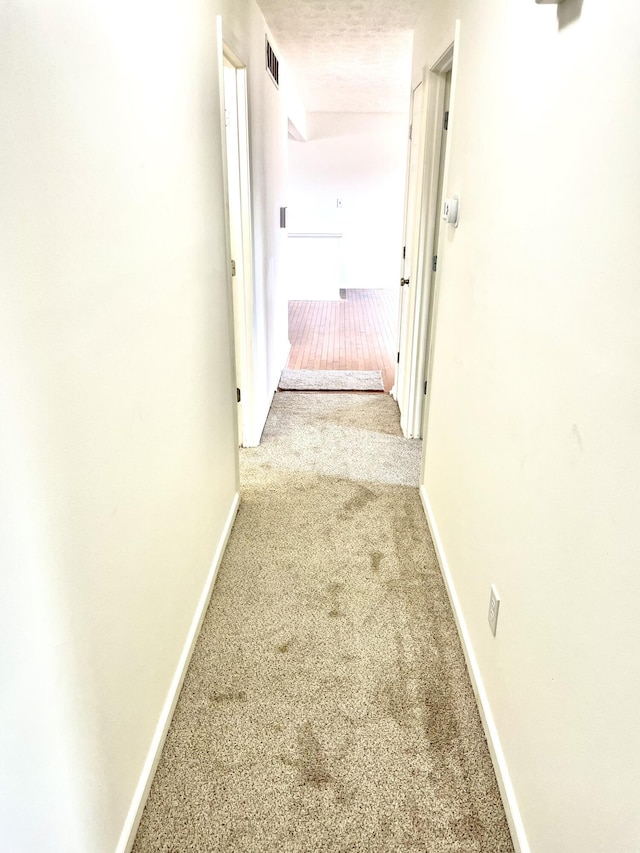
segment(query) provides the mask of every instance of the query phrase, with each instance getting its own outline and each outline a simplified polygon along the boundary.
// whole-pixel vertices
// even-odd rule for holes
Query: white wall
[[[408,128],[408,116],[395,114],[334,114],[314,113],[307,116],[307,142],[289,141],[290,161],[288,227],[290,233],[340,233],[341,260],[332,265],[339,279],[332,288],[333,293],[341,287],[358,288],[391,288],[397,286],[400,274],[404,190]],[[298,251],[290,269],[290,298],[305,298],[304,282],[317,266],[317,258],[311,257],[303,269]],[[342,210],[337,207],[337,198],[343,199]],[[296,241],[294,249],[300,248]]]
[[[235,401],[223,193],[216,19],[221,3],[135,0],[5,3],[0,10],[0,482],[0,848],[10,851],[114,851],[122,832],[181,660],[233,513],[237,492]],[[277,287],[279,239],[275,226],[286,157],[286,111],[269,101],[256,81],[253,92],[257,254],[265,263],[257,272],[259,345],[265,369],[258,379],[264,408],[286,345],[286,298]],[[242,47],[256,56],[264,49],[263,22],[254,4],[231,4],[238,29],[248,33]]]
[[[453,38],[455,16],[462,20],[451,116],[448,193],[461,196],[460,228],[445,229],[439,252],[439,298],[429,421],[425,445],[425,489],[495,724],[531,849],[537,853],[638,851],[640,843],[640,742],[637,731],[640,680],[637,647],[640,638],[639,453],[640,278],[640,100],[638,96],[640,11],[633,0],[604,4],[566,0],[561,7],[523,3],[438,0],[424,13],[415,44],[414,79],[437,60]],[[497,638],[491,636],[486,620],[490,583],[495,582],[502,596]]]

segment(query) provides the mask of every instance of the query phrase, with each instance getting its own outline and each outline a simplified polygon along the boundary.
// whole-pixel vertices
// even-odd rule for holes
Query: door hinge
[[[410,124],[409,129],[409,140],[412,140],[412,124]]]
[[[432,269],[434,272],[437,271],[437,255],[433,255]]]
[[[404,259],[406,259],[406,246],[403,246],[402,257]]]
[[[236,264],[235,260],[231,260],[231,273],[232,277],[236,276]]]
[[[240,388],[238,388],[236,389],[237,395],[237,402],[240,403],[241,401],[241,392]]]
[[[400,361],[400,354],[398,351],[397,356],[397,362],[399,365]]]
[[[427,385],[428,383],[425,379],[424,386],[424,393],[426,396],[427,392]]]
[[[444,116],[444,120],[443,127],[445,131],[448,130],[449,116],[449,111],[445,111]]]

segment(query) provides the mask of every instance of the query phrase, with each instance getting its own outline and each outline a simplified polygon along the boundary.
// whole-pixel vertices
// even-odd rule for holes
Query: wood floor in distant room
[[[289,338],[292,348],[287,368],[297,370],[381,370],[385,391],[390,391],[394,383],[398,328],[398,291],[377,289],[346,289],[346,298],[338,301],[289,301]]]

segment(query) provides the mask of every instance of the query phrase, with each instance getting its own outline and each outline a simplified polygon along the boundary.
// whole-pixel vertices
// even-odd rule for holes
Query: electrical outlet
[[[488,616],[488,620],[490,628],[494,637],[496,634],[498,614],[500,602],[500,597],[496,588],[493,584],[490,593],[490,599]]]

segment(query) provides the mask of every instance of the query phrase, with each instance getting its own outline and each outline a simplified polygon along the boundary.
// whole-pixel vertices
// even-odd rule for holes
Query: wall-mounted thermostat
[[[442,215],[442,219],[447,223],[457,227],[459,214],[459,200],[456,196],[451,198],[446,198],[443,200]]]

